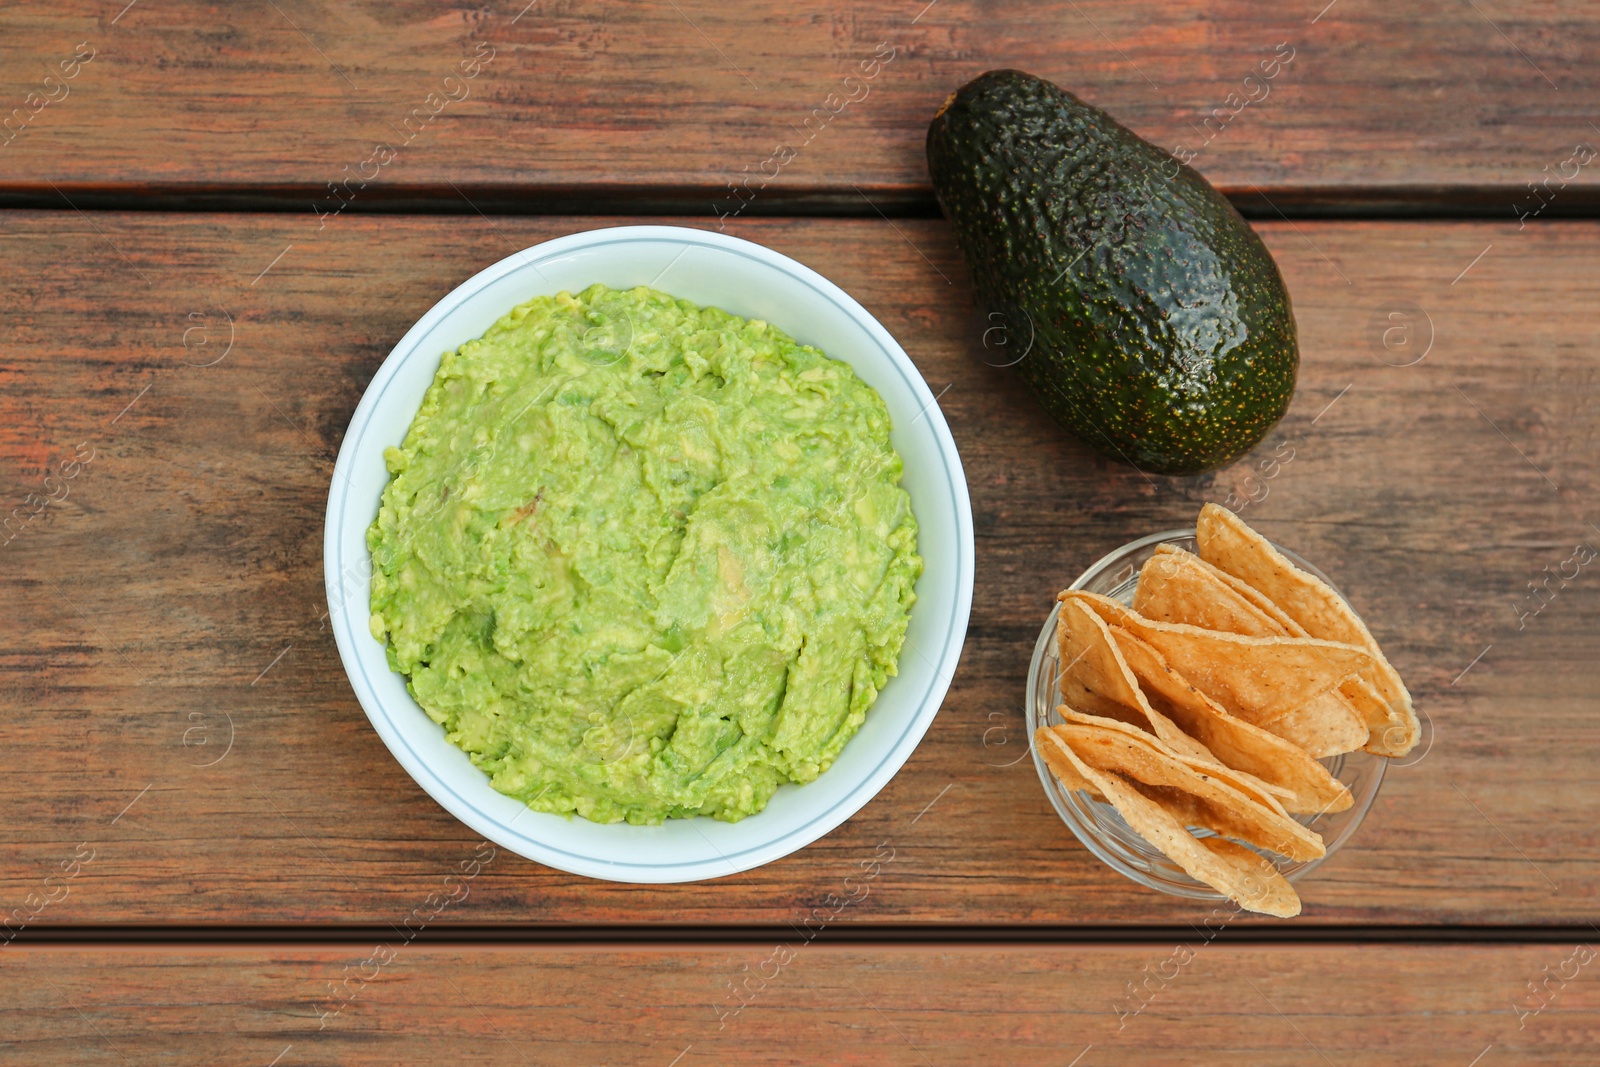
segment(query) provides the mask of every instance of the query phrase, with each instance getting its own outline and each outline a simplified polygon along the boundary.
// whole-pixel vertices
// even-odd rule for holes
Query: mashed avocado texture
[[[769,326],[643,288],[615,292],[597,284],[579,294],[535,298],[515,308],[478,339],[446,354],[402,445],[385,453],[391,478],[367,538],[373,561],[371,628],[421,706],[503,791],[542,811],[579,814],[594,821],[646,823],[702,814],[733,821],[761,810],[782,782],[809,783],[831,765],[896,667],[922,562],[885,404],[849,367]]]

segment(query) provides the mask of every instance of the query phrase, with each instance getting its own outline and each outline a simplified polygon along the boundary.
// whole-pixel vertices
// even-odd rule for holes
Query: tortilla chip
[[[1293,797],[1293,792],[1286,788],[1266,781],[1246,771],[1229,767],[1214,757],[1206,761],[1201,761],[1179,753],[1174,753],[1175,758],[1197,772],[1211,776],[1235,788],[1275,811],[1288,815],[1285,802]]]
[[[1334,689],[1319,694],[1308,703],[1263,726],[1268,731],[1302,748],[1313,758],[1319,759],[1361,748],[1369,742],[1370,731],[1364,717],[1356,711],[1340,690]]]
[[[1250,636],[1289,636],[1288,629],[1219,576],[1221,572],[1191,553],[1162,544],[1141,569],[1132,606],[1136,612],[1153,621],[1191,624],[1208,629]]]
[[[1060,684],[1063,702],[1073,709],[1136,725],[1160,738],[1177,751],[1210,762],[1216,762],[1211,753],[1149,705],[1101,618],[1080,604],[1065,600],[1061,606],[1058,628],[1062,669]]]
[[[1283,787],[1290,795],[1282,801],[1288,812],[1311,813],[1346,811],[1353,803],[1350,792],[1329,771],[1294,743],[1235,717],[1192,686],[1182,675],[1171,669],[1155,649],[1121,627],[1112,627],[1110,632],[1151,705],[1200,742],[1227,767],[1247,772],[1269,785]]]
[[[1306,637],[1305,631],[1275,608],[1276,617],[1262,606],[1266,597],[1252,590],[1248,597],[1242,590],[1244,584],[1190,553],[1162,544],[1141,569],[1133,609],[1152,621],[1178,623],[1247,636],[1292,636]],[[1279,719],[1267,728],[1309,751],[1316,758],[1353,750],[1367,743],[1369,715],[1345,693],[1345,687],[1362,685],[1358,675],[1342,682],[1338,693],[1322,694],[1306,706]]]
[[[1203,775],[1209,776],[1238,790],[1254,801],[1280,814],[1288,815],[1283,803],[1294,795],[1291,790],[1265,781],[1248,772],[1228,767],[1208,751],[1204,759],[1173,749],[1159,738],[1132,724],[1084,713],[1062,705],[1057,712],[1067,722],[1087,723],[1118,732],[1125,738]]]
[[[1153,622],[1111,598],[1080,591],[1061,592],[1062,606],[1077,600],[1108,624],[1119,626],[1154,647],[1191,684],[1239,718],[1297,742],[1303,737],[1317,747],[1319,756],[1350,750],[1327,747],[1358,738],[1365,724],[1349,725],[1355,714],[1336,690],[1345,679],[1369,669],[1373,658],[1364,648],[1324,640],[1286,637],[1252,637],[1209,630],[1187,624]],[[1275,729],[1273,723],[1288,718],[1288,725]],[[1367,739],[1360,737],[1350,747],[1357,747]]]
[[[1085,764],[1064,744],[1060,749],[1063,760],[1072,767],[1075,775],[1098,786],[1131,829],[1193,877],[1215,889],[1243,908],[1281,917],[1292,917],[1300,912],[1300,902],[1292,887],[1269,861],[1244,847],[1218,839],[1198,839],[1170,812],[1117,775],[1098,771]],[[1041,752],[1050,743],[1040,739]]]
[[[1071,711],[1065,723],[1051,728],[1081,762],[1097,770],[1113,772],[1158,790],[1149,794],[1190,825],[1204,826],[1226,836],[1277,851],[1295,860],[1312,860],[1326,854],[1320,836],[1288,816],[1276,802],[1250,795],[1206,769],[1187,765],[1157,741],[1123,724]]]
[[[1268,597],[1248,583],[1205,561],[1203,557],[1196,556],[1212,575],[1227,585],[1281,628],[1283,635],[1298,637],[1311,636]],[[1156,553],[1168,551],[1179,552],[1184,550],[1165,544],[1156,546]]]
[[[1279,917],[1292,917],[1300,913],[1301,901],[1292,886],[1269,861],[1242,845],[1220,838],[1201,839],[1199,843],[1212,853],[1215,860],[1226,865],[1230,871],[1238,872],[1238,895],[1230,897],[1244,909]]]
[[[1369,630],[1344,600],[1326,584],[1296,566],[1233,513],[1210,503],[1202,509],[1196,526],[1201,558],[1261,591],[1313,638],[1344,643],[1366,649],[1372,662],[1360,675],[1378,695],[1382,704],[1357,698],[1356,708],[1366,714],[1370,737],[1365,748],[1378,755],[1401,756],[1412,750],[1420,735],[1420,725],[1410,696],[1397,672],[1387,661]]]
[[[1069,791],[1084,791],[1099,800],[1105,800],[1104,795],[1096,785],[1078,772],[1066,756],[1067,747],[1064,739],[1042,726],[1035,732],[1034,741],[1037,750],[1061,785]]]
[[[1212,825],[1215,807],[1204,799],[1179,788],[1167,786],[1151,786],[1135,778],[1129,778],[1130,783],[1144,795],[1156,801],[1187,826],[1208,828],[1225,837],[1249,840],[1236,833],[1231,833]],[[1295,851],[1306,852],[1311,851],[1302,839],[1287,831],[1259,847],[1284,855]],[[1323,846],[1319,835],[1312,834],[1319,849]],[[1289,823],[1304,830],[1303,826],[1291,819]],[[1326,855],[1324,849],[1316,855]],[[1304,856],[1290,856],[1297,859]]]
[[[1367,726],[1372,737],[1366,748],[1375,754],[1386,755],[1390,753],[1376,750],[1375,745],[1381,748],[1395,748],[1404,741],[1405,735],[1410,728],[1405,722],[1396,720],[1392,713],[1391,706],[1366,677],[1358,676],[1346,680],[1341,684],[1340,693]],[[1389,743],[1385,745],[1384,738],[1379,734],[1387,734]]]

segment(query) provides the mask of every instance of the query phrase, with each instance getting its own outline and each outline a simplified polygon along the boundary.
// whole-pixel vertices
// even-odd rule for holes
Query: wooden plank
[[[1402,5],[1360,0],[1292,4],[941,0],[868,7],[836,3],[798,10],[774,3],[726,5],[693,0],[617,5],[515,0],[451,11],[416,3],[373,8],[297,1],[220,7],[198,0],[122,5],[70,1],[6,13],[0,48],[6,95],[0,99],[0,192],[62,207],[61,194],[93,204],[136,196],[274,201],[306,214],[391,200],[440,200],[470,213],[462,191],[487,208],[589,210],[597,203],[668,204],[702,214],[821,207],[871,215],[862,194],[885,206],[930,206],[923,152],[926,125],[949,92],[985,69],[1015,66],[1059,81],[1166,148],[1185,151],[1214,182],[1268,218],[1288,204],[1462,206],[1512,217],[1549,201],[1549,214],[1600,203],[1592,168],[1570,162],[1578,145],[1592,142],[1600,25],[1591,8],[1572,1],[1525,6],[1434,0]]]
[[[422,1048],[430,1061],[477,1064],[582,1063],[722,1064],[980,1064],[1024,1061],[1099,1067],[1116,1064],[1316,1063],[1573,1064],[1600,1042],[1600,1002],[1592,945],[1236,947],[1196,934],[1176,945],[1102,946],[839,947],[816,942],[748,946],[625,948],[449,948],[395,943],[333,947],[13,949],[0,982],[9,1063],[28,1064],[152,1062],[214,1065],[413,1062]]]
[[[1593,540],[1600,411],[1596,356],[1600,224],[1286,224],[1261,228],[1287,276],[1304,339],[1302,382],[1291,413],[1251,460],[1204,478],[1154,479],[1095,456],[1056,430],[985,350],[962,266],[943,222],[739,221],[734,229],[814,266],[861,299],[904,344],[941,400],[968,469],[978,539],[977,590],[965,655],[942,713],[909,763],[874,802],[823,841],[759,871],[705,885],[642,889],[573,878],[501,853],[437,923],[794,923],[852,890],[843,880],[887,843],[895,858],[835,922],[1136,923],[1195,921],[1206,909],[1142,890],[1106,871],[1060,825],[1026,760],[1021,712],[1027,659],[1055,592],[1101,554],[1137,536],[1191,521],[1202,501],[1265,493],[1244,515],[1328,570],[1366,616],[1428,715],[1434,743],[1393,772],[1360,834],[1303,886],[1307,923],[1585,923],[1600,913],[1600,742],[1597,578],[1586,568],[1534,616],[1528,588]],[[0,500],[65,491],[0,550],[0,740],[9,762],[1,783],[0,902],[42,923],[402,922],[472,853],[477,841],[400,772],[353,700],[322,617],[321,525],[332,455],[367,379],[405,329],[454,284],[511,250],[600,220],[346,217],[326,230],[283,216],[7,214],[0,245],[13,269],[0,281]],[[43,881],[83,844],[95,853],[61,894]],[[88,459],[68,482],[43,482],[82,445]],[[1295,457],[1269,479],[1256,466],[1286,445]],[[1412,347],[1384,348],[1408,315]]]

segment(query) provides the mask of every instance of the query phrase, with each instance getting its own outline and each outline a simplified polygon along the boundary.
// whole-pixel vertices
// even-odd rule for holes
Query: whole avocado
[[[988,71],[953,94],[931,123],[926,144],[931,179],[941,207],[952,223],[983,308],[1003,332],[1015,369],[1054,419],[1089,444],[1149,472],[1185,475],[1219,467],[1253,448],[1285,413],[1293,395],[1299,358],[1288,291],[1268,250],[1230,203],[1196,172],[1064,89],[1018,70]]]

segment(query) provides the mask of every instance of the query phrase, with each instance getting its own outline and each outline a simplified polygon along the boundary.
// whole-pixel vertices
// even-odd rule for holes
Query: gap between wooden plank
[[[440,215],[673,215],[714,217],[726,190],[716,186],[605,184],[422,184],[373,186],[343,209],[352,213]],[[1219,186],[1245,217],[1258,220],[1295,219],[1381,220],[1443,218],[1510,221],[1519,190],[1502,186],[1328,186],[1302,185],[1233,187]],[[306,184],[161,183],[46,183],[0,182],[0,209],[273,213],[305,212],[327,197],[325,187]],[[935,218],[941,215],[930,188],[924,185],[884,184],[845,189],[826,185],[773,188],[751,203],[740,216],[859,217]],[[1600,218],[1600,186],[1571,186],[1540,218]]]
[[[19,932],[13,940],[20,947],[63,945],[294,945],[363,944],[392,932],[394,927],[382,924],[223,925],[213,926],[131,925],[39,926]],[[500,945],[654,945],[764,944],[794,933],[791,926],[748,925],[725,927],[631,925],[550,927],[475,925],[418,931],[415,941],[435,946]],[[833,928],[820,932],[816,940],[851,945],[1051,944],[1056,945],[1106,945],[1164,943],[1194,935],[1199,927],[1184,924],[1134,927],[1082,926],[960,926],[875,924]],[[1593,924],[1543,927],[1491,926],[1280,926],[1229,924],[1223,937],[1228,943],[1258,945],[1366,944],[1562,944],[1589,940],[1598,930]]]

